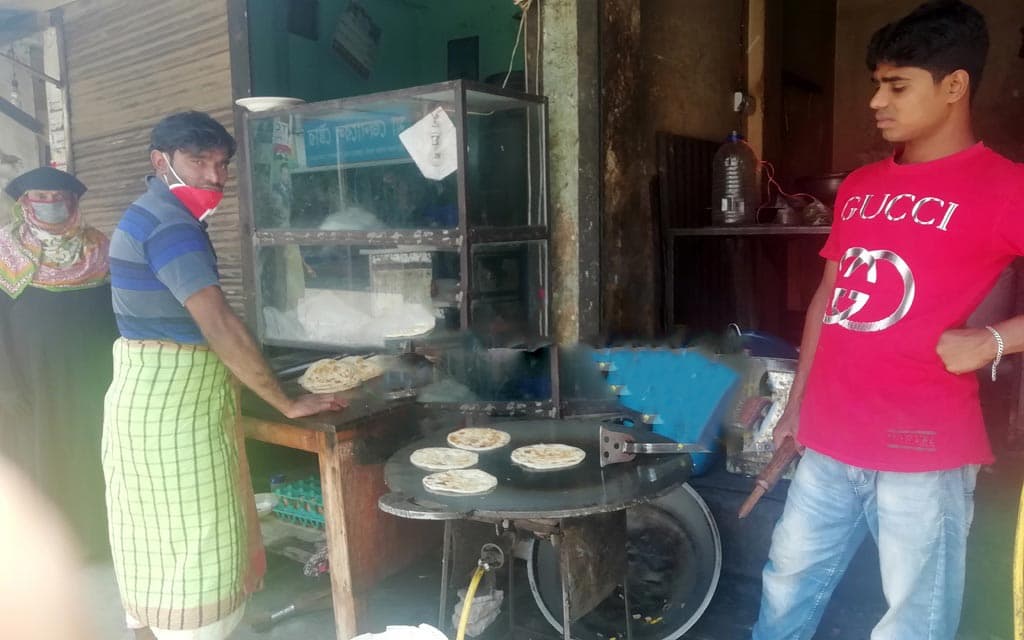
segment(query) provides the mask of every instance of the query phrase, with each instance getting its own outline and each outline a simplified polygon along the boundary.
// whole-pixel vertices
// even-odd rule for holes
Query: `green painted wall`
[[[447,80],[447,42],[452,39],[479,36],[480,79],[507,70],[519,23],[519,11],[510,0],[364,0],[360,3],[382,31],[373,71],[368,78],[361,77],[330,45],[337,19],[350,0],[319,0],[319,39],[314,41],[288,33],[286,29],[286,3],[281,0],[248,0],[253,95],[280,95],[298,97],[312,102],[403,88]],[[514,68],[523,69],[521,45]]]
[[[511,53],[516,41],[520,12],[511,0],[429,0],[421,3],[429,8],[420,12],[421,18],[418,44],[421,63],[421,76],[427,83],[445,79],[447,47],[448,40],[479,35],[479,69],[481,82],[490,75],[507,72]],[[523,70],[523,44],[521,40],[514,65],[515,70]],[[530,47],[535,47],[536,33],[529,33]]]

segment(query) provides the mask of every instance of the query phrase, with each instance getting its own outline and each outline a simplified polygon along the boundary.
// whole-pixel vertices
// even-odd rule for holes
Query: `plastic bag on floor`
[[[494,590],[487,593],[475,596],[471,606],[466,631],[466,636],[473,637],[479,636],[488,626],[494,622],[500,613],[503,596],[503,590]],[[454,629],[458,628],[466,595],[466,589],[458,590],[459,601],[455,606],[452,617],[452,624]]]
[[[419,626],[397,625],[389,625],[384,632],[363,634],[352,638],[351,640],[449,640],[443,633],[431,625],[425,624],[420,624]]]

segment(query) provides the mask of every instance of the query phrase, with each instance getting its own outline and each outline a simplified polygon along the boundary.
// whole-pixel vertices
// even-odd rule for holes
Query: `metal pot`
[[[803,177],[796,180],[796,185],[799,191],[813,196],[829,207],[834,208],[835,200],[839,187],[842,182],[849,174],[849,172],[840,172],[816,176]]]
[[[789,207],[785,208],[780,208],[778,211],[774,221],[776,224],[787,225],[799,225],[803,221],[799,212]]]

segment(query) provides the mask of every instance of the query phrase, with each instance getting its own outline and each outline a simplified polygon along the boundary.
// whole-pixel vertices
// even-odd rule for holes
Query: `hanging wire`
[[[523,35],[528,12],[533,0],[513,0],[513,3],[520,8],[522,12],[515,42],[512,52],[507,72],[501,87],[506,88],[512,72],[521,39]],[[524,64],[524,68],[528,65]]]
[[[531,89],[530,82],[530,67],[528,58],[529,44],[529,32],[526,25],[534,0],[513,0],[514,5],[520,8],[522,12],[515,42],[506,75],[502,84],[502,88],[506,88],[514,66],[520,42],[524,43],[524,84],[523,91],[529,93]],[[526,113],[527,155],[527,180],[528,224],[535,224],[534,215],[532,151],[533,140],[532,135],[532,111],[528,108]],[[540,18],[538,14],[535,18],[536,24],[536,36],[534,61],[535,67],[533,92],[539,95],[540,79],[540,53],[541,29]],[[544,189],[546,185],[546,173],[542,158],[538,177],[539,195],[543,199]],[[539,215],[545,215],[545,203],[541,202],[539,208]]]
[[[754,221],[757,222],[763,209],[770,206],[772,202],[772,187],[774,186],[779,195],[789,199],[799,199],[804,198],[808,200],[808,204],[818,201],[816,197],[810,194],[802,192],[793,193],[789,193],[784,190],[775,178],[776,170],[772,163],[761,159],[754,148],[744,139],[740,138],[741,142],[750,149],[757,163],[759,174],[763,172],[767,179],[768,183],[768,188],[767,201],[760,204],[755,212]]]
[[[520,28],[524,35],[524,50],[523,57],[524,81],[523,92],[529,92],[530,83],[529,52],[529,31],[527,25],[528,15],[525,9],[521,14]]]

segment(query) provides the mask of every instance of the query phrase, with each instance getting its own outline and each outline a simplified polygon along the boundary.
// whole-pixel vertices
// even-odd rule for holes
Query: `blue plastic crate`
[[[323,502],[321,486],[318,478],[312,476],[306,479],[279,485],[272,490],[279,498],[279,503],[273,508],[273,513],[282,520],[314,528],[325,529],[325,522],[323,512]]]
[[[720,362],[692,349],[644,348],[610,348],[593,352],[592,357],[596,363],[609,363],[605,367],[608,384],[614,386],[619,395],[619,402],[624,406],[637,412],[659,416],[652,428],[654,432],[678,442],[696,442],[702,432],[706,433],[704,444],[716,448],[714,453],[693,455],[695,475],[706,472],[713,463],[723,420],[731,404],[733,395],[739,385],[740,375]]]

